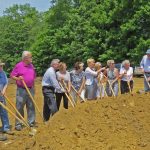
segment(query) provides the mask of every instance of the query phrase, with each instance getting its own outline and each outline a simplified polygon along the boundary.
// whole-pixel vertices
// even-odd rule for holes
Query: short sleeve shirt
[[[85,79],[85,75],[84,71],[83,71],[79,73],[77,73],[74,69],[71,73],[70,71],[71,81],[71,82],[75,89],[78,90],[80,89],[83,79]]]

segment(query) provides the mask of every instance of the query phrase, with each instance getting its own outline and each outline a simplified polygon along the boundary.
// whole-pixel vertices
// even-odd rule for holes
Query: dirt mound
[[[47,124],[43,124],[38,113],[37,116],[38,124],[37,133],[34,137],[30,137],[28,134],[29,131],[25,128],[20,132],[15,132],[15,136],[9,136],[9,140],[0,144],[0,149],[5,150],[13,150],[18,149],[22,150],[26,149],[39,150],[77,150],[149,150],[150,148],[150,105],[149,94],[134,94],[133,96],[129,95],[121,95],[116,98],[106,98],[102,100],[93,101],[89,101],[85,103],[78,104],[77,107],[73,108],[70,107],[69,110],[62,109],[53,117],[50,120]],[[40,98],[42,98],[41,93],[37,99],[40,104],[41,104]],[[14,118],[10,120],[14,123]],[[41,106],[42,111],[42,105]]]

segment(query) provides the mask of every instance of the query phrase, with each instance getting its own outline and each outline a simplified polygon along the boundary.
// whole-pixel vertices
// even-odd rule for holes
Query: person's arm
[[[23,77],[21,76],[19,76],[18,70],[18,66],[16,65],[12,71],[10,75],[11,78],[15,80],[23,80]]]
[[[52,82],[52,86],[56,89],[57,92],[61,92],[62,90],[62,88],[60,86],[56,77],[56,74],[54,73],[50,73],[49,78],[50,76],[50,81]]]
[[[72,82],[68,81],[68,90],[69,94],[71,90],[71,83]]]
[[[116,77],[113,81],[112,84],[116,82],[119,78],[119,74],[118,69],[114,69],[116,70],[114,72]]]
[[[99,74],[101,75],[100,79],[101,77],[100,82],[101,84],[105,83],[107,80],[107,78],[104,74],[104,73]]]
[[[68,71],[66,75],[68,76],[66,77],[68,81],[67,83],[68,89],[69,94],[71,90],[71,80],[70,73]]]
[[[103,71],[105,72],[102,72],[102,76],[104,80],[100,83],[103,83],[108,81],[107,73],[108,71],[108,68]]]
[[[80,88],[78,92],[79,95],[81,95],[81,93],[85,85],[85,81],[86,81],[85,77],[83,77],[82,82]]]
[[[140,66],[143,73],[144,73],[144,57],[143,57],[140,63]]]
[[[133,81],[133,68],[131,66],[130,71],[128,77],[128,78],[129,83],[132,79]]]
[[[3,96],[5,94],[8,84],[8,79],[5,73],[4,72],[4,77],[6,81],[6,85],[5,83],[4,87],[1,92]]]
[[[122,76],[125,76],[127,73],[125,69],[121,68],[120,70],[119,77],[120,79],[124,77]]]
[[[86,71],[87,72],[93,75],[93,76],[97,76],[100,71],[97,71],[97,72],[91,69],[92,68],[87,68]]]

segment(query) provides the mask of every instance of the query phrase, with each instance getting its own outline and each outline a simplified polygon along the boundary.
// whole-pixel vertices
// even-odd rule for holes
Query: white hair
[[[125,60],[122,62],[122,66],[125,66],[125,64],[130,64],[130,61],[129,60]]]
[[[101,62],[96,62],[95,65],[102,65]]]
[[[23,51],[22,56],[22,60],[30,54],[32,53],[28,51]]]
[[[61,61],[58,59],[54,59],[52,60],[50,65],[53,66],[55,64],[59,63]]]

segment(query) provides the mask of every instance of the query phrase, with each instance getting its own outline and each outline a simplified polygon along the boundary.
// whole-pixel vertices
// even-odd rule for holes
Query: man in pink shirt
[[[22,61],[16,64],[16,65],[13,69],[11,73],[11,79],[12,77],[15,81],[16,80],[17,87],[16,102],[16,106],[21,115],[24,117],[24,107],[26,103],[27,114],[28,122],[31,127],[34,126],[35,122],[35,108],[33,103],[22,82],[22,80],[24,80],[28,88],[32,95],[33,97],[34,95],[34,83],[36,76],[35,70],[33,65],[32,64],[32,56],[31,52],[27,51],[24,51],[22,55]],[[15,128],[16,130],[20,131],[22,128],[22,124],[17,120],[16,119]]]

